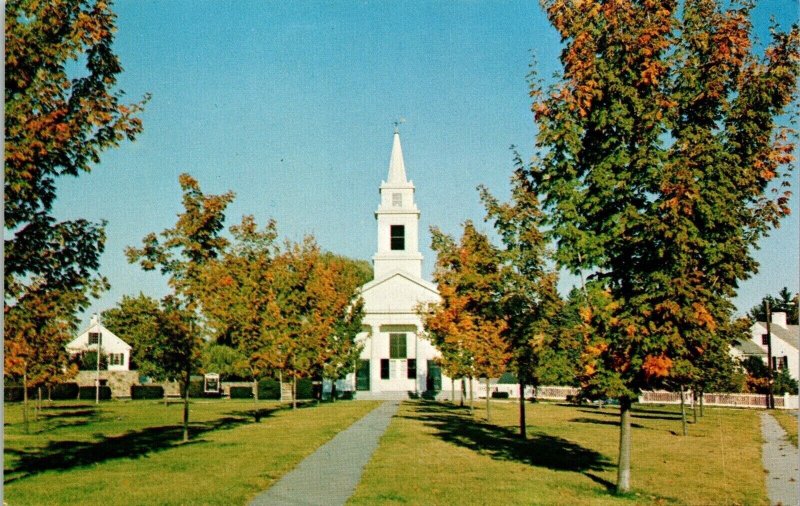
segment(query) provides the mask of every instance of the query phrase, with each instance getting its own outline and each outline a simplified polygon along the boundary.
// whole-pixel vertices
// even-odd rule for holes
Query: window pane
[[[410,379],[416,379],[416,359],[408,359],[407,362],[407,378]]]
[[[762,334],[762,345],[768,345],[769,343],[769,335],[767,334]]]
[[[404,240],[405,236],[404,225],[390,225],[391,250],[405,250],[405,242]]]
[[[406,346],[406,334],[402,333],[391,333],[390,336],[390,358],[395,359],[404,359],[407,357]]]
[[[381,359],[381,379],[389,379],[389,359]]]
[[[90,332],[89,335],[88,344],[98,344],[100,334],[95,332]]]

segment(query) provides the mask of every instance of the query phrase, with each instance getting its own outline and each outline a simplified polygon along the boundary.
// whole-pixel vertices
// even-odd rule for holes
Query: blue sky
[[[534,128],[525,78],[534,53],[540,75],[551,76],[558,68],[559,39],[536,1],[397,2],[381,1],[300,2],[123,0],[115,3],[119,23],[115,47],[125,70],[118,83],[132,102],[148,92],[153,95],[142,116],[145,130],[136,141],[106,153],[94,172],[60,181],[56,213],[61,218],[108,219],[108,239],[101,269],[113,286],[89,311],[93,312],[114,306],[123,295],[141,292],[160,298],[167,291],[163,277],[128,264],[122,252],[127,245],[139,245],[143,236],[172,226],[181,208],[177,175],[186,171],[195,176],[207,194],[233,190],[238,196],[227,212],[229,225],[238,222],[243,214],[253,214],[259,223],[276,218],[281,236],[296,240],[310,232],[325,249],[356,258],[370,259],[377,245],[374,211],[378,204],[378,187],[388,168],[393,120],[405,118],[401,134],[408,176],[416,183],[423,235],[424,271],[428,276],[434,263],[427,228],[434,224],[455,235],[464,219],[481,222],[483,215],[475,187],[481,183],[505,197],[512,166],[511,144],[527,158],[533,153]],[[784,286],[798,291],[798,199],[792,199],[793,215],[760,246],[760,272],[742,285],[736,303],[742,311]],[[797,3],[789,0],[760,0],[753,19],[763,40],[772,15],[785,26],[798,18]],[[560,287],[565,294],[576,279],[564,277]]]

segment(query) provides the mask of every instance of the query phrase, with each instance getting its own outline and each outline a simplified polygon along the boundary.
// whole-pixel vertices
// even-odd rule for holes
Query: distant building
[[[798,355],[798,347],[800,343],[800,326],[787,324],[786,312],[776,312],[771,315],[770,330],[772,345],[772,370],[779,371],[787,368],[791,377],[796,380],[800,378],[800,359]],[[766,364],[767,360],[767,335],[766,322],[755,322],[751,328],[751,336],[749,341],[734,346],[733,354],[742,358],[749,356],[759,356]]]
[[[443,376],[435,360],[440,354],[431,343],[420,336],[423,331],[423,325],[417,309],[419,305],[440,301],[436,286],[422,278],[422,256],[419,250],[419,212],[414,199],[415,187],[412,181],[407,180],[399,134],[395,131],[387,180],[380,185],[380,204],[375,213],[378,234],[377,251],[373,257],[374,279],[362,287],[360,292],[365,302],[364,331],[356,337],[365,343],[355,377],[350,377],[351,386],[355,386],[361,398],[406,398],[410,392],[418,393],[442,390]]]
[[[89,327],[78,334],[76,338],[66,345],[66,349],[71,356],[88,351],[96,351],[99,343],[100,353],[107,355],[108,359],[107,371],[126,371],[130,370],[130,360],[131,346],[125,342],[99,323],[96,315],[92,317]]]

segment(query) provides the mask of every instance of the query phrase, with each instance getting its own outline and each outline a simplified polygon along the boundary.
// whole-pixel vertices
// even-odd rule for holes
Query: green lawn
[[[157,401],[113,401],[101,403],[100,407],[84,402],[57,402],[43,410],[42,420],[31,424],[31,434],[23,435],[20,404],[5,404],[4,499],[9,505],[123,504],[172,505],[243,504],[291,469],[307,455],[376,406],[375,402],[343,402],[285,410],[279,403],[230,400],[194,401],[191,407],[191,442],[181,444],[182,404],[165,405]],[[257,408],[264,415],[257,424],[252,413]]]
[[[759,415],[757,411],[707,408],[698,425],[689,425],[689,437],[682,437],[677,407],[637,406],[633,416],[632,495],[617,498],[610,492],[615,482],[618,439],[618,409],[565,406],[545,403],[528,405],[529,441],[522,442],[516,438],[517,404],[508,402],[493,402],[493,424],[486,424],[480,409],[472,419],[466,410],[447,405],[421,401],[404,403],[382,440],[379,449],[367,467],[351,504],[557,504],[571,505],[576,504],[768,504],[760,455],[761,442]]]
[[[797,416],[798,414],[796,410],[773,410],[772,413],[780,424],[786,430],[789,440],[796,446],[798,446],[798,420]]]

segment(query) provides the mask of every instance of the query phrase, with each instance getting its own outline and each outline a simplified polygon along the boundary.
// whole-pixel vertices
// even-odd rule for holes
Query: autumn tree
[[[115,91],[117,78],[122,69],[112,49],[116,18],[106,2],[86,0],[64,0],[45,2],[14,0],[5,5],[5,120],[4,219],[6,233],[4,243],[4,295],[5,373],[26,383],[56,380],[68,358],[62,351],[77,326],[76,313],[88,307],[89,298],[107,287],[105,279],[96,275],[105,241],[104,226],[83,220],[57,221],[52,212],[59,176],[76,176],[98,164],[102,151],[118,146],[124,139],[133,140],[142,128],[137,115],[143,103],[121,104],[122,91]]]
[[[525,386],[539,384],[539,373],[553,355],[554,343],[554,327],[550,324],[559,312],[562,304],[556,288],[558,275],[547,263],[549,259],[546,239],[540,230],[543,217],[536,194],[525,175],[525,166],[517,153],[515,157],[516,167],[511,182],[511,201],[504,203],[499,201],[484,187],[479,187],[481,198],[487,211],[487,220],[492,221],[504,248],[499,251],[501,280],[500,295],[500,306],[507,323],[503,336],[512,355],[510,364],[520,384],[519,427],[521,437],[526,439]]]
[[[270,337],[269,329],[275,325],[276,297],[274,282],[273,261],[278,249],[275,243],[277,236],[276,223],[270,220],[263,229],[259,229],[253,216],[244,216],[241,223],[230,228],[233,240],[218,258],[211,259],[205,266],[201,275],[203,280],[201,295],[210,333],[213,339],[221,345],[230,345],[244,358],[249,377],[254,383],[254,399],[258,399],[257,381],[271,365],[263,359],[263,352]]]
[[[165,317],[174,338],[174,348],[161,350],[164,356],[171,360],[176,357],[182,359],[181,375],[184,391],[183,440],[188,442],[189,398],[189,386],[191,374],[200,345],[198,321],[204,287],[202,275],[207,264],[218,257],[228,244],[228,240],[219,234],[224,228],[225,209],[234,197],[232,191],[219,195],[207,195],[202,192],[197,181],[188,174],[181,174],[178,179],[183,193],[182,202],[184,209],[173,228],[166,229],[158,235],[151,233],[144,237],[142,248],[128,247],[125,252],[130,263],[139,263],[145,271],[158,269],[169,278],[168,282],[174,293],[168,304],[169,313]],[[160,366],[172,374],[175,369],[171,361],[160,362]]]
[[[588,391],[620,399],[620,450],[617,492],[627,492],[630,487],[630,406],[640,389],[670,382],[688,383],[699,359],[709,348],[739,283],[757,269],[751,249],[789,211],[787,194],[768,194],[770,185],[781,181],[791,159],[790,133],[775,123],[795,97],[798,59],[798,31],[772,33],[772,41],[762,57],[753,54],[750,39],[750,3],[733,2],[727,9],[710,0],[662,1],[571,2],[563,0],[544,0],[542,4],[565,44],[561,56],[563,76],[546,91],[535,81],[531,89],[541,160],[528,172],[548,216],[546,223],[558,245],[556,258],[566,269],[591,272],[592,293],[583,317],[593,331],[585,335],[583,385]]]
[[[487,420],[490,420],[490,378],[498,377],[504,372],[510,356],[508,344],[502,336],[507,327],[501,302],[502,274],[502,262],[499,251],[491,243],[485,234],[480,233],[471,222],[466,221],[460,242],[456,243],[454,239],[436,228],[432,227],[432,247],[437,256],[433,278],[438,285],[441,302],[421,309],[426,335],[444,356],[443,363],[455,372],[463,371],[470,382],[471,393],[473,378],[484,378],[486,382],[486,397]]]

